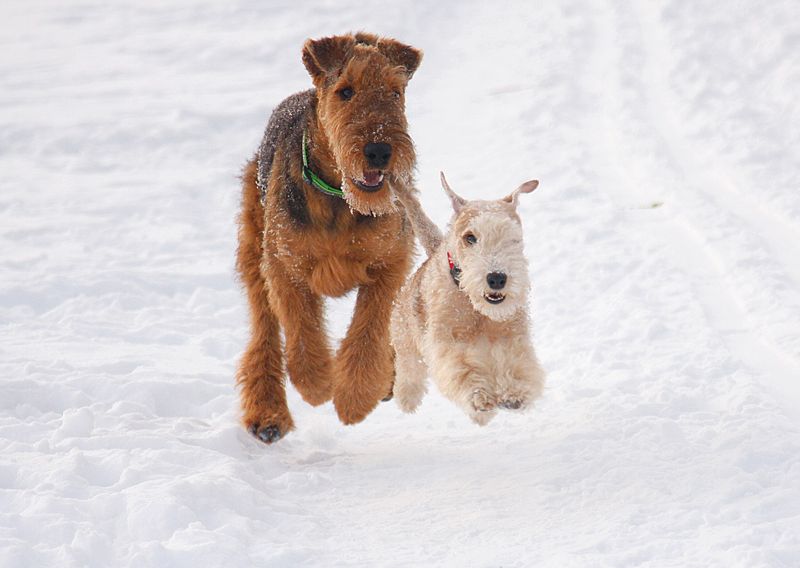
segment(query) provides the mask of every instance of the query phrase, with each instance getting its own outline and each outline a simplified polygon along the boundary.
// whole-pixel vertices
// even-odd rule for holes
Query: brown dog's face
[[[423,56],[420,51],[391,39],[360,33],[355,35],[338,36],[307,41],[303,50],[303,60],[317,88],[319,125],[323,128],[343,179],[345,198],[352,208],[363,214],[383,214],[394,210],[390,188],[393,183],[410,181],[415,161],[414,146],[408,134],[404,100],[406,86]]]

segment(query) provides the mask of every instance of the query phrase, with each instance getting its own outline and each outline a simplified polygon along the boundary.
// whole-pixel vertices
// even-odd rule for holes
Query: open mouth
[[[362,190],[368,192],[374,192],[378,190],[383,186],[384,180],[384,173],[380,171],[377,170],[364,172],[362,179],[353,179],[354,184]]]
[[[484,299],[491,304],[498,304],[504,301],[505,295],[498,292],[484,294]]]

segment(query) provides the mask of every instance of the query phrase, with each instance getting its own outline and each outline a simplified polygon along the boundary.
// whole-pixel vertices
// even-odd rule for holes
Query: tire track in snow
[[[669,219],[660,224],[656,230],[663,240],[671,243],[670,250],[673,261],[683,267],[692,280],[692,284],[708,321],[725,343],[732,356],[753,372],[763,377],[776,395],[776,400],[788,414],[800,419],[800,394],[791,377],[800,376],[800,366],[766,338],[753,332],[748,322],[749,318],[739,299],[725,280],[725,269],[719,259],[705,243],[702,233],[685,219]]]
[[[777,259],[784,275],[791,279],[793,289],[800,289],[800,267],[795,260],[800,257],[800,231],[753,198],[738,190],[730,177],[721,175],[715,164],[721,161],[717,155],[713,163],[701,163],[697,158],[700,154],[687,135],[683,137],[676,126],[681,123],[676,104],[658,61],[664,61],[669,56],[655,12],[639,4],[636,17],[640,25],[645,57],[643,77],[649,88],[646,95],[651,104],[647,108],[657,108],[659,112],[652,113],[655,130],[681,169],[680,175],[687,182],[682,192],[690,188],[715,208],[733,216],[739,226],[749,227],[768,251],[770,259]],[[729,282],[730,269],[708,239],[703,239],[703,228],[684,216],[683,231],[670,231],[670,240],[677,236],[674,258],[693,265],[692,275],[706,274],[706,281],[695,276],[693,280],[707,316],[721,335],[733,355],[751,370],[760,374],[777,395],[776,399],[790,415],[800,416],[800,387],[795,383],[800,374],[800,361],[775,342],[770,323],[763,314],[747,309],[747,302]],[[756,329],[767,333],[755,333]]]
[[[603,112],[598,113],[597,131],[607,141],[595,150],[598,168],[615,184],[606,188],[612,199],[620,204],[630,205],[632,196],[643,193],[639,188],[675,180],[670,189],[677,207],[669,207],[671,218],[658,224],[655,234],[665,243],[674,263],[684,270],[711,327],[725,344],[732,356],[762,379],[788,414],[800,416],[800,390],[792,378],[800,376],[800,362],[774,340],[772,314],[748,308],[748,300],[729,282],[736,268],[728,265],[719,243],[731,246],[726,239],[709,239],[707,226],[723,232],[730,227],[729,218],[747,231],[744,246],[761,245],[770,259],[778,261],[780,274],[791,282],[792,289],[800,288],[800,268],[794,260],[800,256],[800,230],[740,190],[711,163],[700,163],[698,150],[680,130],[682,120],[663,71],[672,56],[663,44],[656,8],[641,5],[634,14],[612,2],[597,14],[599,40],[593,57],[597,73],[606,78],[606,86],[599,96]],[[635,183],[629,171],[613,165],[631,163],[631,156],[616,153],[625,148],[632,148],[640,163],[656,166],[640,173],[643,183]],[[626,83],[626,65],[641,65],[642,82]],[[738,242],[737,256],[746,258],[751,251]],[[625,106],[626,98],[631,96],[640,104]],[[632,108],[644,109],[638,115]]]
[[[800,288],[800,266],[795,260],[800,257],[800,227],[795,226],[782,215],[740,188],[741,180],[737,183],[730,174],[723,173],[722,169],[730,171],[721,156],[715,156],[713,162],[699,162],[700,153],[688,136],[683,136],[674,125],[681,123],[675,99],[666,79],[655,62],[666,60],[669,51],[665,46],[664,33],[653,12],[639,4],[636,17],[642,27],[641,36],[646,58],[643,73],[646,84],[650,85],[646,97],[659,112],[652,114],[656,131],[676,163],[681,165],[683,180],[714,207],[734,215],[738,223],[749,227],[768,247],[771,257],[779,259],[783,270],[792,280],[795,287]]]

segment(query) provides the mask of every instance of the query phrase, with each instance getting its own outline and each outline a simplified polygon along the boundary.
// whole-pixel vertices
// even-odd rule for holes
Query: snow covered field
[[[576,2],[362,2],[6,1],[0,7],[0,567],[76,566],[800,566],[800,104],[800,5],[796,2]],[[427,53],[407,92],[409,119],[420,157],[418,179],[426,209],[442,225],[448,219],[448,203],[437,183],[440,168],[465,197],[501,196],[533,176],[542,186],[522,203],[532,280],[535,345],[549,375],[545,398],[526,415],[502,414],[483,430],[435,393],[410,417],[388,402],[357,427],[340,426],[330,404],[314,409],[289,392],[298,429],[273,448],[257,443],[239,425],[233,373],[247,336],[245,300],[233,274],[239,169],[255,150],[273,105],[311,83],[299,59],[303,39],[360,29],[395,36]],[[331,327],[342,336],[352,301],[330,303]]]

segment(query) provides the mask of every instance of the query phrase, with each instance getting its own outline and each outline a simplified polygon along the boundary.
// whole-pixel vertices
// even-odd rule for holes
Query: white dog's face
[[[517,211],[518,198],[521,194],[530,193],[538,187],[538,180],[531,180],[522,184],[510,194],[501,199],[492,201],[468,201],[454,192],[441,172],[442,186],[451,201],[455,213],[447,238],[448,250],[461,271],[459,286],[468,296],[473,307],[476,311],[495,321],[504,321],[526,306],[530,283],[527,263],[524,256],[522,227]]]
[[[520,220],[513,206],[502,202],[490,201],[474,201],[463,204],[453,221],[448,239],[449,249],[461,271],[460,287],[468,296],[475,310],[493,320],[500,321],[507,319],[526,306],[530,287],[528,267],[524,254],[523,234]]]

